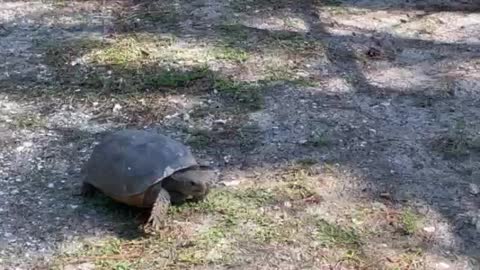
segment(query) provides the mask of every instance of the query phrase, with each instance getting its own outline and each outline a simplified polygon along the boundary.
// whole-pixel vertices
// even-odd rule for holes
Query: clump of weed
[[[447,134],[439,137],[433,142],[433,148],[438,151],[444,154],[445,157],[457,158],[466,156],[470,154],[474,150],[480,150],[480,136],[471,136],[466,129],[466,125],[464,121],[458,121],[453,129],[452,127]]]
[[[401,213],[400,222],[402,230],[407,234],[411,235],[416,233],[418,229],[420,221],[420,217],[416,215],[416,214],[409,209],[407,209]]]
[[[341,226],[332,224],[322,219],[317,221],[316,228],[316,239],[322,244],[326,246],[356,247],[360,247],[360,238],[353,228],[344,228]]]
[[[107,65],[113,65],[126,66],[131,63],[135,63],[141,60],[146,58],[148,54],[144,47],[143,49],[143,44],[136,39],[132,37],[127,37],[117,41],[103,49],[99,50],[92,55],[92,60],[96,63]]]
[[[252,83],[244,82],[240,82],[229,79],[217,78],[214,83],[214,88],[220,93],[231,97],[241,104],[241,107],[246,108],[250,110],[258,110],[263,108],[264,101],[260,85]]]
[[[21,129],[25,129],[30,128],[28,129],[37,128],[41,128],[46,126],[46,119],[36,115],[22,114],[14,117],[13,118],[9,123],[11,125],[16,128]]]
[[[247,40],[250,34],[250,32],[248,28],[240,24],[226,24],[222,25],[218,25],[217,29],[223,36],[224,41],[228,43],[226,44],[233,45],[240,45]],[[247,44],[242,44],[245,45]]]
[[[203,230],[194,238],[190,246],[180,252],[180,260],[186,262],[193,264],[197,264],[221,262],[225,263],[231,259],[234,254],[235,246],[238,240],[247,238],[253,241],[259,241],[266,242],[274,240],[277,229],[276,222],[272,219],[265,215],[259,210],[266,201],[270,199],[273,195],[267,192],[263,193],[254,192],[252,189],[240,190],[217,189],[212,192],[205,201],[195,204],[182,205],[177,208],[172,210],[173,215],[181,216],[188,215],[193,211],[214,216],[216,221],[214,224]],[[247,224],[252,225],[247,233],[244,229]]]
[[[187,131],[189,134],[189,138],[187,139],[187,143],[193,147],[197,148],[201,148],[206,147],[213,141],[212,135],[208,130],[198,129],[191,129]]]
[[[332,144],[333,141],[332,140],[330,137],[329,133],[326,131],[320,130],[316,130],[309,136],[311,137],[307,140],[307,144],[309,144],[315,147],[326,147]]]
[[[244,50],[239,48],[227,46],[222,46],[220,47],[216,47],[213,51],[213,55],[215,59],[232,61],[239,62],[244,62],[249,59],[249,54]]]
[[[159,71],[158,73],[152,72],[144,75],[144,82],[146,87],[154,88],[167,87],[175,88],[178,87],[183,87],[187,86],[190,82],[204,78],[210,75],[210,70],[206,68],[193,68],[195,69],[185,71],[173,70],[169,70]]]

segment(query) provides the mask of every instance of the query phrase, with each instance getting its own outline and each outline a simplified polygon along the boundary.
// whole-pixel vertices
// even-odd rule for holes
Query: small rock
[[[30,147],[34,144],[33,143],[28,141],[29,142],[24,142],[23,145],[25,147]]]
[[[298,143],[303,145],[304,144],[308,143],[307,142],[307,140],[303,139],[301,140],[299,140]]]
[[[70,205],[70,208],[75,209],[79,208],[78,207],[78,205]]]
[[[424,227],[423,230],[426,232],[431,233],[435,232],[436,228],[435,230],[435,227],[431,226],[426,226],[428,227]]]
[[[166,119],[170,119],[176,117],[180,115],[177,111],[176,113],[169,115],[165,116]]]
[[[122,107],[121,105],[117,103],[118,104],[115,104],[112,110],[114,113],[118,113],[122,108]]]
[[[54,184],[52,183],[50,183],[46,186],[49,188],[54,188]]]
[[[66,265],[64,269],[67,270],[88,270],[95,269],[95,265],[92,263],[83,263],[81,264],[74,264]]]
[[[445,269],[450,269],[450,265],[444,262],[441,262],[436,264],[436,268],[434,269],[440,269],[438,270]]]
[[[228,186],[237,186],[242,182],[238,180],[231,180],[233,181],[228,181],[222,182],[223,185]]]
[[[373,202],[372,205],[373,208],[376,209],[386,209],[386,205],[380,202]]]
[[[387,107],[391,105],[392,104],[388,101],[380,103],[382,106]]]
[[[218,119],[213,122],[216,124],[222,124],[223,125],[227,123],[227,120],[222,119]]]
[[[288,208],[289,208],[293,205],[289,202],[287,200],[285,203],[284,201],[284,206]]]
[[[379,48],[371,47],[370,47],[368,51],[367,50],[366,55],[372,58],[379,58],[381,57],[383,53],[382,52]]]
[[[11,195],[15,195],[19,193],[19,191],[20,190],[16,189],[11,191]]]
[[[478,185],[472,183],[469,185],[470,189],[470,193],[474,195],[478,195],[480,193],[480,189]]]
[[[388,199],[388,200],[392,199],[392,198],[391,194],[387,192],[384,192],[380,194],[380,197],[384,199]]]

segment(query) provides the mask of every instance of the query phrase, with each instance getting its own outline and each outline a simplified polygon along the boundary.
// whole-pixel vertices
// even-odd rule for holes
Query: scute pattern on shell
[[[196,165],[198,164],[188,147],[164,135],[158,134],[153,132],[127,129],[115,132],[105,137],[100,144],[95,147],[90,158],[85,167],[85,181],[93,185],[106,193],[116,196],[129,196],[139,194],[146,191],[152,185],[157,183],[177,171]]]

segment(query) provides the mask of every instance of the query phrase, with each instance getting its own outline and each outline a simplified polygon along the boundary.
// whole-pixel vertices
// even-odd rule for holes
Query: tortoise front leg
[[[183,194],[179,192],[174,191],[170,191],[169,193],[170,195],[170,199],[172,204],[177,205],[181,204],[187,201],[188,196]]]
[[[154,204],[149,218],[147,222],[147,227],[151,226],[154,230],[158,230],[165,226],[165,220],[169,206],[170,206],[170,196],[168,192],[164,189],[162,187],[159,191]]]

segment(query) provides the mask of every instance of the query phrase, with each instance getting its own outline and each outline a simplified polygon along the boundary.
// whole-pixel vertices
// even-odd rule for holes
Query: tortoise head
[[[169,191],[174,191],[183,194],[187,196],[192,196],[195,198],[203,197],[209,193],[210,186],[213,181],[214,175],[213,169],[209,166],[204,166],[202,165],[189,168],[176,172],[169,177],[163,181],[163,187]]]

